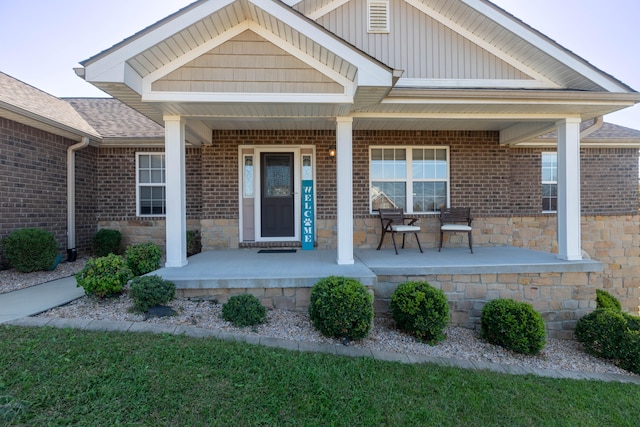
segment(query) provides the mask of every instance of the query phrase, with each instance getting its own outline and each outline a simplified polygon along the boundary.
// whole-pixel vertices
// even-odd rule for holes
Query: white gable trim
[[[307,15],[307,17],[315,21],[316,20],[343,5],[349,2],[351,0],[335,0],[328,3],[316,10]],[[293,3],[297,4],[298,2]]]
[[[253,21],[246,21],[215,38],[201,45],[177,59],[142,78],[142,89],[141,93],[143,101],[190,101],[199,102],[216,100],[222,102],[300,102],[306,98],[312,102],[329,103],[327,102],[352,103],[356,88],[355,83],[328,66],[276,36],[271,32]],[[193,60],[228,41],[247,30],[252,31],[341,85],[344,89],[342,94],[328,94],[306,93],[302,94],[264,93],[259,94],[220,93],[204,93],[157,91],[152,91],[152,83]]]
[[[613,92],[628,92],[628,90],[605,76],[567,52],[556,44],[534,33],[504,14],[499,12],[487,3],[481,0],[460,0],[489,18],[533,45],[538,47],[545,52],[608,91]],[[416,0],[405,0],[411,2]]]
[[[528,89],[553,89],[557,86],[551,86],[546,82],[534,80],[512,79],[427,79],[405,78],[400,78],[394,87],[399,88],[403,87],[414,88],[489,88]]]
[[[493,45],[486,42],[482,39],[474,34],[466,28],[454,22],[448,18],[419,0],[404,0],[409,4],[471,41],[495,56],[530,76],[534,79],[547,84],[547,88],[561,89],[562,87],[536,71],[503,52]]]
[[[392,71],[387,67],[377,63],[369,57],[345,43],[340,41],[334,36],[311,21],[303,19],[288,19],[296,16],[292,10],[281,5],[271,0],[247,0],[266,12],[281,19],[293,28],[340,57],[346,60],[358,68],[357,78],[357,84],[361,86],[379,86],[392,87]],[[283,16],[282,10],[288,11],[287,16]]]
[[[129,59],[144,51],[199,21],[205,16],[212,14],[238,0],[217,0],[204,2],[169,21],[121,46],[89,63],[85,67],[85,80],[91,82],[124,82],[124,70],[123,65]]]

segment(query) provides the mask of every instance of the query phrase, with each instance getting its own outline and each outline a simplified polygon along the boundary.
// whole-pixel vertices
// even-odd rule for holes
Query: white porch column
[[[353,245],[353,181],[352,158],[352,125],[353,119],[349,117],[338,117],[336,120],[336,160],[337,176],[336,181],[337,203],[337,264],[354,264]]]
[[[182,267],[187,265],[186,252],[186,200],[185,123],[181,116],[164,116],[165,127],[166,195],[166,267]]]
[[[581,218],[580,195],[580,126],[581,120],[577,118],[569,118],[558,122],[558,142],[557,146],[558,164],[558,195],[557,224],[558,258],[565,260],[582,260],[581,241]]]

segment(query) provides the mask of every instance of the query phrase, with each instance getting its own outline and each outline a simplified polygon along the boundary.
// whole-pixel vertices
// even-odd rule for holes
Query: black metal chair
[[[405,245],[405,236],[408,232],[414,234],[421,253],[423,253],[418,237],[418,233],[422,229],[418,226],[414,225],[418,220],[418,218],[409,218],[404,216],[403,209],[384,209],[382,208],[378,210],[380,217],[382,228],[382,235],[377,250],[380,250],[386,233],[391,233],[393,243],[396,255],[398,254],[395,238],[395,234],[400,233],[402,234],[402,249]]]
[[[443,234],[446,232],[466,232],[468,236],[469,249],[473,255],[472,242],[472,226],[471,226],[473,219],[471,215],[470,208],[443,208],[440,213],[440,220],[441,224],[440,229],[440,236],[439,253],[442,248],[443,242]]]

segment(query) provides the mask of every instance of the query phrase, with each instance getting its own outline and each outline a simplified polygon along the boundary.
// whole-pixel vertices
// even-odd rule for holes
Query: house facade
[[[638,103],[640,94],[486,0],[200,0],[82,63],[76,74],[112,96],[114,100],[67,100],[102,139],[76,154],[89,156],[96,188],[91,201],[97,227],[118,228],[130,243],[152,239],[165,247],[167,268],[187,266],[185,231],[199,230],[204,250],[287,246],[335,250],[337,265],[353,264],[355,250],[376,248],[380,234],[376,208],[394,206],[420,218],[422,245],[427,248],[436,248],[441,206],[470,206],[474,217],[474,246],[514,246],[552,253],[567,263],[589,258],[602,262],[602,273],[549,277],[537,272],[528,293],[549,281],[572,286],[611,289],[629,311],[637,311],[640,295],[638,189],[639,132],[603,123],[601,116]],[[525,274],[494,279],[506,289],[510,280],[519,286],[528,280]],[[455,278],[428,277],[431,282],[456,282]],[[453,236],[447,245],[467,245]],[[461,281],[492,280],[465,276]],[[555,296],[543,295],[551,306]]]

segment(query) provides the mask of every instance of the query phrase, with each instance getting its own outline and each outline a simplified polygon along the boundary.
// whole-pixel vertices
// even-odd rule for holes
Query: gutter
[[[594,123],[586,128],[580,132],[580,137],[581,139],[591,134],[592,133],[597,131],[602,127],[603,123],[603,116],[601,115],[594,119]]]
[[[88,137],[82,137],[82,141],[67,148],[67,248],[68,262],[75,262],[77,255],[75,229],[75,152],[88,146],[90,141]]]

